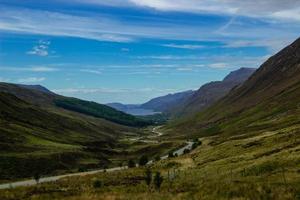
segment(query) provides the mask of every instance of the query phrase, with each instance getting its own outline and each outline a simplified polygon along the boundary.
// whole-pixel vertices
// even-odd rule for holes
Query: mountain
[[[163,113],[172,116],[181,116],[198,112],[211,105],[221,98],[225,96],[231,89],[242,83],[250,77],[252,73],[254,73],[256,69],[252,68],[242,68],[232,72],[221,81],[217,81],[213,82],[203,85],[200,89],[196,91],[190,90],[178,93],[170,94],[152,99],[144,104],[136,105],[129,105],[118,103],[111,103],[107,105],[123,112],[135,115],[151,115],[159,113]]]
[[[147,109],[151,109],[157,112],[166,112],[170,109],[179,104],[183,102],[195,93],[191,90],[188,91],[180,92],[178,93],[170,94],[152,99],[149,101],[141,105],[142,108]]]
[[[45,87],[44,87],[40,85],[30,85],[18,84],[18,86],[28,89],[35,90],[46,93],[53,94],[52,92]]]
[[[62,108],[65,110],[71,111],[95,117],[104,119],[124,125],[131,126],[135,126],[139,127],[142,126],[149,125],[149,122],[140,119],[128,114],[121,112],[106,105],[104,105],[93,102],[86,101],[74,98],[66,97],[56,94],[41,86],[24,85],[20,85],[5,83],[0,83],[0,91],[9,93],[14,95],[23,100],[32,104],[37,105],[45,109],[50,109],[50,110]]]
[[[181,120],[171,123],[168,127],[170,132],[173,130],[183,137],[194,135],[208,135],[221,134],[226,135],[249,134],[253,134],[264,131],[281,130],[284,128],[289,129],[297,129],[300,120],[298,116],[300,112],[299,108],[300,96],[300,39],[299,39],[270,58],[243,84],[230,91],[229,94],[207,109],[199,113],[192,117]],[[186,132],[186,135],[181,135]]]
[[[141,104],[129,104],[113,103],[107,104],[107,105],[116,109],[133,115],[140,116],[153,115],[161,113],[167,113],[171,110],[176,106],[182,104],[187,99],[195,92],[191,90],[187,91],[177,93],[171,94],[170,94],[152,99],[145,103]]]
[[[254,73],[256,69],[252,68],[241,68],[232,72],[223,79],[223,81],[217,81],[208,83],[204,85],[198,90],[195,92],[180,105],[180,104],[172,110],[173,115],[181,116],[184,115],[190,115],[198,112],[208,107],[226,95],[233,88],[239,85],[245,81]]]

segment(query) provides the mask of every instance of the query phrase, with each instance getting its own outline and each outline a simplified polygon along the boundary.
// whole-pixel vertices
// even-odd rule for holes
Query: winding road
[[[106,171],[107,172],[111,172],[123,170],[128,169],[127,165],[124,167],[120,167],[110,168],[105,170],[103,169],[86,172],[74,173],[56,176],[55,176],[40,178],[38,183],[54,182],[63,178],[71,177],[76,176],[81,176],[90,175]],[[0,184],[0,190],[3,189],[7,189],[24,186],[32,186],[37,184],[37,183],[34,179],[30,179],[30,180],[21,181],[3,184]],[[192,148],[193,142],[187,142],[187,145],[173,152],[173,153],[178,155],[179,156],[183,155],[184,154],[184,150],[187,149],[191,150]],[[161,132],[157,130],[162,127],[160,126],[153,128],[152,132],[156,134],[155,136],[151,136],[150,135],[151,139],[162,136],[164,134]],[[169,155],[166,155],[161,157],[162,160],[167,159]],[[153,164],[155,162],[152,160],[147,163],[147,165]]]

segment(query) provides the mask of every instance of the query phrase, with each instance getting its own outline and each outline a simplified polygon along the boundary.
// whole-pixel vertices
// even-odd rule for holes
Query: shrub
[[[93,186],[95,189],[100,188],[104,185],[103,184],[102,181],[98,179],[94,179],[93,182]]]
[[[168,156],[169,158],[173,158],[174,157],[174,153],[173,152],[169,152]]]
[[[160,172],[156,172],[154,179],[154,183],[157,190],[160,190],[161,185],[163,181],[163,177],[161,176]]]
[[[41,178],[40,173],[36,172],[34,175],[34,180],[35,178],[36,183],[39,183],[40,178],[40,176]]]
[[[128,163],[128,168],[134,168],[136,166],[134,161],[133,160],[129,160]]]
[[[148,157],[144,155],[140,158],[139,162],[139,166],[145,166],[148,162]]]
[[[156,156],[155,159],[155,161],[160,161],[161,160],[160,156]]]
[[[190,149],[184,149],[184,152],[182,153],[186,154],[190,153]]]
[[[78,172],[83,172],[87,171],[86,168],[82,167],[79,167],[78,170]]]
[[[194,144],[195,143],[198,143],[200,141],[198,140],[200,139],[197,138],[193,139]]]
[[[194,142],[192,146],[192,150],[196,149],[196,148],[202,144],[202,142],[200,141],[196,142]]]
[[[152,181],[152,173],[150,169],[148,167],[145,172],[145,181],[148,186],[149,187]]]

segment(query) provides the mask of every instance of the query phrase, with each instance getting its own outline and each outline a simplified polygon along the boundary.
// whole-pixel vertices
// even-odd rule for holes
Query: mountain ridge
[[[286,126],[292,123],[298,123],[297,112],[298,114],[298,103],[300,95],[300,39],[297,40],[264,62],[260,67],[246,82],[230,91],[226,96],[208,108],[196,114],[188,119],[184,119],[172,122],[168,126],[169,131],[176,130],[179,134],[186,131],[188,126],[191,134],[202,135],[217,134],[234,135],[257,130],[273,130],[279,127]]]

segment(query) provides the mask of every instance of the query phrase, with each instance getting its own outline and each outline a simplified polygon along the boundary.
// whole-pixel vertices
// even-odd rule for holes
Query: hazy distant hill
[[[170,110],[175,106],[181,104],[187,99],[195,92],[191,90],[187,91],[177,93],[171,94],[170,94],[152,99],[147,102],[143,104],[137,105],[129,105],[118,103],[113,103],[107,104],[107,105],[124,112],[135,115],[151,115],[161,113],[169,113],[169,109]]]
[[[178,93],[170,94],[152,99],[149,101],[141,105],[142,108],[147,109],[151,109],[157,112],[166,112],[170,109],[179,104],[183,102],[195,93],[191,90],[188,91],[180,92]]]
[[[209,108],[191,118],[170,124],[171,130],[175,130],[179,133],[184,133],[202,135],[208,135],[222,133],[229,135],[248,133],[259,131],[275,130],[280,128],[293,126],[300,123],[300,118],[298,117],[300,113],[299,107],[300,97],[300,38],[298,40],[267,60],[245,83],[231,91],[228,95]]]

